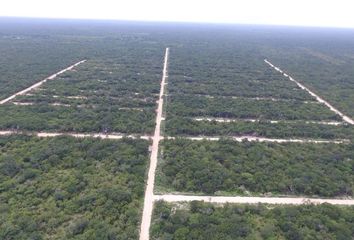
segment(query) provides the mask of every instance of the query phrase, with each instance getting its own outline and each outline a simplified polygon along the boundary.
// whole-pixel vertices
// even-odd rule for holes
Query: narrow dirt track
[[[169,52],[169,48],[166,48],[163,71],[157,110],[156,123],[150,159],[150,163],[148,175],[147,184],[145,192],[144,202],[144,206],[141,225],[140,232],[140,240],[149,240],[149,233],[153,208],[154,198],[153,189],[154,191],[155,174],[158,158],[158,151],[159,143],[161,138],[160,133],[160,129],[162,118],[163,103],[164,89],[166,85],[167,73],[168,60]]]
[[[81,61],[76,63],[58,72],[31,86],[21,91],[16,93],[9,97],[5,99],[0,101],[0,105],[4,104],[10,101],[16,97],[20,95],[23,95],[40,86],[47,81],[55,78],[59,75],[67,71],[71,70],[77,66],[87,61],[88,60],[83,60]]]
[[[252,142],[264,142],[285,143],[319,143],[317,144],[325,143],[342,144],[346,144],[350,143],[350,140],[346,139],[334,140],[327,140],[305,139],[276,139],[260,137],[247,136],[233,137],[221,137],[217,136],[213,137],[204,136],[196,137],[186,136],[182,136],[184,137],[165,137],[165,139],[187,139],[195,141],[200,141],[204,140],[211,141],[218,141],[221,139],[228,139],[233,140],[237,142],[249,141]]]
[[[92,133],[67,133],[61,132],[63,133],[57,132],[51,132],[53,133],[47,132],[30,132],[10,131],[0,131],[0,136],[15,135],[24,135],[35,136],[43,138],[48,138],[62,136],[69,136],[77,138],[91,138],[112,139],[120,139],[124,138],[139,139],[149,140],[153,137],[144,135],[143,136],[137,135],[115,134]]]
[[[354,205],[354,200],[350,199],[334,199],[300,198],[293,198],[285,197],[287,198],[275,197],[239,197],[205,196],[199,196],[177,195],[155,195],[154,198],[155,201],[163,200],[167,202],[180,202],[201,201],[213,203],[228,203],[251,204],[255,204],[259,203],[270,204],[287,204],[291,205],[310,204],[310,203],[314,204],[318,204],[327,203],[337,205]]]
[[[252,119],[238,118],[240,119],[226,118],[222,118],[202,117],[196,117],[198,118],[193,118],[194,121],[212,121],[224,123],[235,122],[260,122],[262,121],[274,124],[281,123],[300,123],[302,122],[306,124],[311,124],[328,125],[332,125],[336,126],[345,124],[344,122],[334,121],[307,121],[287,120],[266,120]]]
[[[113,139],[120,139],[124,138],[139,139],[150,140],[154,138],[154,136],[133,134],[127,135],[129,134],[110,133],[112,134],[94,133],[81,133],[59,132],[33,132],[19,131],[5,130],[0,132],[0,136],[11,135],[24,135],[35,136],[44,138],[48,138],[60,136],[71,136],[77,138],[90,138]],[[239,142],[245,141],[249,141],[253,142],[256,141],[261,142],[290,143],[320,143],[347,144],[351,141],[347,139],[335,140],[327,140],[305,139],[276,139],[257,137],[250,136],[230,137],[206,137],[208,136],[194,137],[189,136],[181,137],[166,137],[160,136],[159,141],[165,139],[173,140],[176,139],[186,139],[196,141],[200,141],[204,140],[211,141],[217,141],[221,139],[228,139],[233,140]],[[165,120],[162,116],[160,120]]]
[[[354,120],[344,114],[334,107],[328,102],[321,97],[316,94],[309,89],[305,86],[293,78],[278,67],[277,67],[271,63],[271,62],[266,59],[264,59],[264,62],[277,71],[282,74],[286,77],[288,77],[290,81],[294,82],[302,89],[308,92],[311,96],[315,97],[317,101],[324,104],[332,111],[342,117],[343,121],[344,121],[352,125],[354,125]]]

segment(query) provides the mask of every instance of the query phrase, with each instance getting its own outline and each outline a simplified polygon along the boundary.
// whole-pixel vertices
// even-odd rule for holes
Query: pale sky
[[[345,27],[354,28],[354,0],[0,0],[0,16],[11,16],[59,18],[102,19],[135,20],[154,21],[202,22],[227,23],[263,24],[313,26]]]

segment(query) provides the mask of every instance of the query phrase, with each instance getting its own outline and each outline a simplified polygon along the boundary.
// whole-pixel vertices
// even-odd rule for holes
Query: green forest
[[[112,240],[138,240],[149,154],[149,142],[141,139],[104,140],[100,139],[77,139],[63,136],[45,139],[24,135],[29,132],[54,132],[113,133],[148,135],[154,133],[156,113],[165,49],[169,46],[168,79],[165,89],[162,133],[163,137],[174,136],[176,140],[161,140],[155,187],[155,193],[227,196],[280,196],[353,199],[354,195],[354,147],[352,143],[338,144],[234,142],[227,138],[234,136],[256,136],[272,138],[349,140],[354,141],[354,127],[348,124],[328,125],[319,122],[342,121],[340,117],[286,77],[270,68],[263,60],[269,60],[349,116],[354,116],[354,32],[345,30],[221,25],[145,23],[132,22],[20,19],[0,19],[0,101],[80,60],[87,59],[85,63],[49,81],[32,91],[0,106],[0,130],[14,130],[14,136],[0,137],[0,239],[17,240],[39,239]],[[352,239],[354,235],[354,208],[327,204],[294,206],[272,205],[215,205],[198,202],[171,204],[156,202],[151,229],[152,240],[186,240],[289,239],[293,240],[312,239]],[[221,136],[221,141],[189,141],[184,136]],[[199,121],[195,118],[221,118],[238,120],[233,122]]]
[[[22,136],[0,137],[0,239],[14,239],[18,240],[39,239],[117,239],[125,240],[138,238],[138,232],[143,202],[145,175],[148,158],[148,141],[124,139],[120,141],[85,139],[76,139],[69,137],[59,137],[48,139],[44,139]]]
[[[214,98],[184,96],[173,96],[169,98],[170,101],[167,114],[174,116],[183,116],[198,117],[202,116],[206,117],[239,118],[256,118],[274,120],[342,120],[339,116],[331,111],[323,105],[316,102],[312,103],[275,101],[269,100],[270,101],[262,100],[259,101],[246,99]]]
[[[353,66],[354,62],[353,42],[349,32],[341,31],[336,32],[335,38],[329,33],[325,31],[322,33],[315,33],[306,35],[301,38],[293,38],[284,35],[278,39],[268,43],[266,48],[265,46],[261,52],[268,55],[275,65],[285,69],[296,79],[305,84],[311,89],[332,103],[341,110],[352,117],[354,117],[354,82],[353,78],[354,72]]]
[[[318,197],[354,196],[354,177],[353,173],[354,165],[354,146],[350,144],[333,144],[271,143],[245,142],[239,143],[231,140],[209,141],[194,141],[182,139],[163,141],[161,149],[163,153],[162,158],[158,166],[157,184],[162,191],[168,191],[220,195],[225,194],[258,195],[302,195]]]
[[[354,207],[343,207],[326,204],[318,205],[284,206],[264,205],[237,205],[225,204],[223,207],[201,202],[194,202],[174,205],[163,202],[158,202],[155,206],[152,227],[151,229],[152,239],[161,240],[213,240],[217,239],[228,240],[257,240],[265,239],[294,240],[311,239],[346,240],[351,239],[354,235]]]
[[[118,106],[109,106],[98,108],[88,108],[57,106],[51,106],[47,104],[38,104],[40,105],[22,106],[5,105],[0,107],[0,129],[7,129],[31,131],[49,131],[54,132],[58,131],[71,132],[109,132],[128,133],[149,134],[153,132],[154,126],[154,109],[152,108],[141,111],[137,111],[133,109],[122,109]]]
[[[172,136],[232,136],[240,136],[244,135],[274,138],[303,138],[326,139],[354,139],[354,127],[350,125],[337,125],[339,126],[313,123],[307,123],[304,121],[295,121],[291,122],[281,121],[277,123],[272,123],[266,120],[261,120],[258,122],[247,122],[242,120],[234,122],[199,121],[195,121],[190,118],[171,117],[166,119],[166,127],[167,135]]]

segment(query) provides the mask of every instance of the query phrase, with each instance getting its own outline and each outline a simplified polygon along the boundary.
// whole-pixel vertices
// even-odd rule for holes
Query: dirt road
[[[263,203],[268,204],[289,204],[294,205],[307,204],[311,203],[316,204],[328,203],[338,205],[354,205],[354,200],[350,199],[324,199],[295,197],[293,198],[285,197],[287,198],[277,197],[239,197],[205,196],[199,196],[177,195],[155,195],[154,198],[155,201],[162,200],[169,202],[180,202],[201,201],[213,203],[228,203],[251,204]]]
[[[350,140],[346,139],[334,140],[327,140],[305,139],[277,139],[260,137],[248,136],[231,137],[207,136],[194,137],[190,136],[183,136],[182,139],[187,139],[195,141],[200,141],[204,140],[213,141],[218,141],[221,139],[228,139],[233,140],[239,142],[245,141],[258,142],[265,142],[286,143],[325,143],[342,144],[346,144],[350,143]],[[165,139],[178,139],[175,137],[165,137]]]
[[[76,63],[54,74],[39,82],[21,91],[16,93],[9,97],[5,99],[0,101],[0,105],[4,104],[10,101],[16,97],[16,96],[23,95],[36,88],[37,88],[47,81],[55,78],[59,75],[67,71],[71,70],[75,67],[85,62],[86,62],[86,60],[82,60],[82,61]]]
[[[226,118],[222,118],[204,117],[196,117],[198,118],[193,118],[194,121],[212,121],[224,123],[235,122],[260,122],[262,121],[273,124],[282,123],[301,123],[310,124],[329,125],[335,125],[333,126],[343,125],[344,123],[345,122],[331,121],[310,121],[290,120],[266,120],[252,119],[238,118],[240,119]]]
[[[108,134],[100,133],[87,133],[53,132],[33,132],[19,131],[5,130],[0,132],[0,136],[11,135],[27,135],[40,137],[45,138],[55,137],[60,136],[69,136],[77,138],[90,138],[113,139],[120,139],[125,138],[151,140],[156,136],[132,134],[129,135],[127,134],[112,133]],[[335,140],[327,140],[305,139],[275,139],[258,137],[248,136],[241,136],[239,137],[229,137],[227,138],[238,142],[247,141],[272,142],[283,143],[291,142],[296,143],[326,143],[343,144],[347,144],[351,141],[347,139]],[[197,141],[205,140],[212,141],[217,141],[226,137],[212,137],[204,136],[196,137],[186,136],[184,137],[179,137],[179,138],[192,140]],[[160,136],[158,141],[165,139],[176,139],[176,137],[166,137]],[[163,117],[160,118],[163,120]]]
[[[284,71],[274,65],[269,61],[266,59],[263,61],[280,73],[289,78],[289,80],[295,83],[302,89],[308,92],[311,96],[315,97],[317,101],[324,104],[332,111],[342,117],[343,121],[344,121],[352,125],[354,125],[354,120],[344,114],[334,107],[328,102],[313,92],[305,86],[293,78],[289,75],[285,73],[284,72]]]
[[[140,139],[149,140],[153,137],[149,136],[132,135],[120,134],[113,134],[93,133],[77,133],[51,132],[53,133],[47,132],[27,132],[15,131],[11,131],[7,130],[9,131],[0,131],[0,136],[13,135],[26,135],[35,136],[43,138],[48,138],[60,136],[69,136],[77,138],[91,138],[112,139],[120,139],[125,138]]]
[[[144,201],[144,206],[141,225],[140,234],[140,240],[149,240],[149,232],[151,221],[151,217],[153,208],[154,196],[153,192],[155,179],[155,173],[157,165],[158,157],[158,151],[159,143],[161,138],[160,133],[160,128],[162,119],[163,99],[164,93],[164,89],[166,85],[167,73],[168,60],[169,52],[169,48],[166,48],[163,71],[157,110],[156,123],[150,159],[150,164]]]

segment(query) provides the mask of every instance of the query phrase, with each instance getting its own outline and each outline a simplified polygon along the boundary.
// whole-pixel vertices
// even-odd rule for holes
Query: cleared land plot
[[[167,116],[200,117],[210,117],[233,118],[250,118],[274,120],[311,120],[315,121],[328,120],[333,120],[340,121],[341,117],[332,112],[324,105],[315,103],[291,102],[276,102],[269,100],[264,100],[258,101],[246,99],[205,98],[196,96],[186,96],[181,95],[169,97],[168,109]]]
[[[170,136],[246,136],[253,136],[273,138],[301,138],[324,139],[352,139],[354,136],[354,127],[346,124],[336,125],[320,124],[302,121],[292,121],[294,122],[281,121],[274,123],[265,120],[261,120],[257,122],[243,121],[228,122],[206,121],[195,121],[194,119],[188,118],[171,117],[166,119],[166,134]]]
[[[354,164],[353,153],[354,149],[352,145],[346,144],[334,144],[268,143],[246,142],[241,143],[225,140],[212,142],[208,141],[192,141],[180,139],[178,140],[167,140],[163,142],[162,149],[163,155],[158,170],[157,183],[161,191],[182,192],[205,194],[228,195],[232,194],[251,195],[263,194],[288,195],[304,195],[314,197],[318,196],[325,197],[334,197],[353,196],[354,186],[354,179],[353,168]]]
[[[354,207],[345,207],[333,206],[328,204],[316,205],[287,206],[275,205],[242,205],[236,204],[216,205],[199,202],[186,203],[180,204],[170,204],[163,202],[156,202],[151,231],[152,239],[191,239],[195,240],[210,239],[297,239],[350,239],[354,234],[354,224],[352,220],[354,216]]]
[[[107,239],[137,239],[138,235],[143,202],[145,175],[148,158],[148,141],[140,140],[118,140],[76,139],[69,137],[61,137],[46,139],[22,136],[0,137],[0,199],[1,203],[0,234],[0,239],[40,239],[44,238],[63,239],[98,239],[102,238]]]

